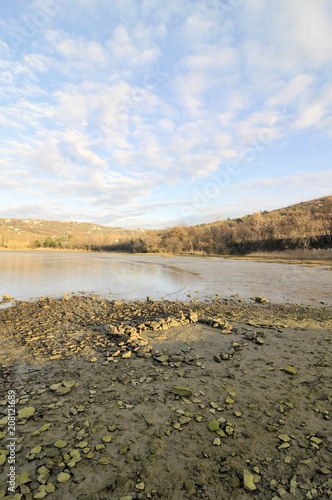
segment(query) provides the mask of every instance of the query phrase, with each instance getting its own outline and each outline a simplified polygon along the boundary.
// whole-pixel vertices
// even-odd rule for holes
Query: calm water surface
[[[257,295],[263,295],[273,302],[286,303],[313,303],[323,301],[327,304],[332,304],[332,271],[323,267],[310,268],[296,265],[230,260],[221,258],[165,257],[158,255],[133,255],[102,253],[69,252],[8,251],[0,253],[0,298],[3,293],[10,294],[21,301],[48,295],[56,298],[67,292],[77,293],[81,292],[96,293],[113,298],[133,300],[144,298],[148,295],[156,299],[161,298],[187,300],[194,297],[202,299],[218,294],[225,298],[235,294],[247,298]]]

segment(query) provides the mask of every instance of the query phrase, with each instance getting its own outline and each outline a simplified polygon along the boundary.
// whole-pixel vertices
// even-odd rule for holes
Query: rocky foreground
[[[256,301],[224,300],[218,297],[208,302],[151,301],[129,302],[105,300],[95,297],[66,297],[59,300],[47,298],[34,302],[18,302],[12,307],[0,310],[1,381],[0,420],[0,498],[23,499],[27,500],[40,498],[94,500],[101,499],[244,499],[332,499],[331,367],[332,313],[326,306],[312,307],[272,305],[257,297]],[[13,457],[15,470],[15,495],[11,490],[10,461]],[[9,434],[14,431],[15,451],[7,447]]]

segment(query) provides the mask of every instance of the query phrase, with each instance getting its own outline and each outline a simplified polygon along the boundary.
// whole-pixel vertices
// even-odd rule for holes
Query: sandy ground
[[[332,320],[329,308],[286,307],[217,299],[212,303],[148,302],[131,303],[85,298],[67,300],[44,300],[33,303],[19,303],[12,308],[0,311],[1,377],[0,424],[0,498],[30,499],[39,498],[92,500],[103,499],[245,499],[332,499],[331,366]],[[16,495],[10,495],[6,489],[9,470],[8,437],[8,390],[15,392],[15,453]]]

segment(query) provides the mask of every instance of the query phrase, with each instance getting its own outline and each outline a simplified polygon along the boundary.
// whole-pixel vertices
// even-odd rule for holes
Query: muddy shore
[[[91,296],[67,297],[60,299],[45,298],[34,302],[17,302],[14,306],[0,310],[0,497],[27,500],[38,498],[91,500],[104,499],[238,499],[332,499],[331,369],[332,313],[328,306],[278,305],[259,300],[223,299],[217,296],[212,301],[114,301]],[[7,490],[10,453],[8,447],[8,394],[15,398],[15,496]]]

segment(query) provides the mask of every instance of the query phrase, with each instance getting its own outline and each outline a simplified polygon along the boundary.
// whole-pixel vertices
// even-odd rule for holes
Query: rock
[[[243,474],[243,480],[244,488],[250,491],[252,491],[256,490],[256,487],[254,483],[254,476],[246,469],[244,469]]]
[[[183,362],[184,360],[184,356],[178,355],[172,355],[171,357],[171,361],[176,362]]]
[[[320,474],[325,475],[327,475],[331,473],[331,469],[330,469],[326,467],[322,467],[316,471]]]
[[[118,333],[118,329],[117,326],[110,324],[109,326],[108,324],[109,333],[112,335],[116,335]]]
[[[40,490],[42,491],[39,491],[35,494],[33,498],[36,499],[42,499],[46,497],[48,493],[44,490]]]
[[[188,388],[184,386],[174,386],[172,390],[173,394],[178,395],[182,397],[191,397],[192,395],[192,391]]]
[[[228,425],[226,425],[225,430],[226,435],[231,436],[234,432],[234,428],[232,426]]]
[[[69,473],[64,472],[60,472],[57,476],[57,481],[60,483],[68,481],[71,477]]]
[[[130,478],[126,476],[118,476],[118,478],[116,480],[116,487],[122,489],[124,489],[129,481],[130,481]]]
[[[186,479],[184,483],[184,488],[186,491],[186,495],[188,496],[192,496],[195,492],[195,482],[191,479]]]
[[[50,389],[55,392],[56,391],[62,386],[62,385],[61,381],[60,383],[57,383],[50,386]]]
[[[313,436],[310,438],[310,442],[314,443],[314,444],[318,445],[322,443],[322,439],[319,438],[315,436]]]
[[[40,453],[42,448],[40,447],[42,446],[38,445],[36,446],[30,450],[30,454],[35,454],[33,455]]]
[[[278,427],[274,425],[268,424],[267,426],[267,430],[270,432],[274,432],[278,431]]]
[[[107,443],[111,442],[112,438],[113,439],[112,435],[107,435],[103,437],[102,440]]]
[[[289,374],[294,376],[295,374],[296,376],[297,370],[294,366],[288,365],[290,366],[287,366],[283,369],[285,373]]]
[[[63,386],[59,388],[56,391],[55,390],[56,394],[60,395],[64,395],[69,393],[70,391],[71,393],[72,388],[70,387],[65,387]]]
[[[220,426],[218,420],[212,420],[208,425],[209,430],[213,432],[218,431],[220,430]]]
[[[40,433],[42,433],[46,431],[50,428],[51,424],[52,423],[47,423],[43,425],[39,430]]]
[[[61,449],[67,446],[68,443],[66,441],[62,440],[57,440],[54,444],[53,446],[56,448]]]
[[[55,491],[55,487],[53,483],[49,482],[45,487],[45,492],[50,493],[56,492]]]
[[[130,351],[125,352],[122,356],[121,355],[122,359],[130,359],[132,356],[132,352]]]
[[[75,386],[76,382],[75,380],[64,380],[66,381],[62,381],[64,382],[62,383],[64,387],[69,388],[73,388]]]
[[[6,294],[3,294],[2,297],[2,302],[7,303],[5,302],[9,302],[15,299],[14,298],[14,297],[10,295]]]
[[[18,418],[21,419],[27,419],[31,417],[35,412],[35,408],[33,407],[27,407],[20,409],[18,412]]]
[[[135,486],[135,488],[141,491],[143,491],[145,488],[145,484],[144,482],[140,482],[141,483],[137,483]]]
[[[158,362],[163,363],[168,361],[169,360],[169,356],[167,355],[162,355],[160,356],[159,356],[155,358]]]
[[[248,340],[255,341],[256,337],[257,337],[257,333],[254,331],[248,331],[244,336],[245,339]]]
[[[22,473],[16,476],[17,487],[31,482],[30,475],[29,471],[23,471]]]
[[[254,298],[255,302],[258,303],[264,303],[269,301],[264,297],[260,296],[259,296],[258,296]]]
[[[220,446],[221,444],[221,439],[219,438],[215,438],[213,441],[213,445],[216,446]]]
[[[279,439],[285,443],[286,443],[290,441],[290,437],[286,434],[279,434],[278,437]]]
[[[221,357],[217,355],[214,355],[213,357],[214,361],[219,362],[217,363],[221,363]]]
[[[271,479],[270,482],[269,486],[272,491],[277,491],[278,485],[278,481],[274,479]]]
[[[235,401],[234,399],[229,396],[227,396],[225,400],[225,403],[228,405],[234,405]]]
[[[240,479],[236,476],[232,476],[229,480],[229,486],[232,488],[239,488],[239,487],[241,483],[240,484]]]
[[[198,317],[197,313],[192,312],[191,314],[190,312],[189,319],[192,322],[198,322]]]

